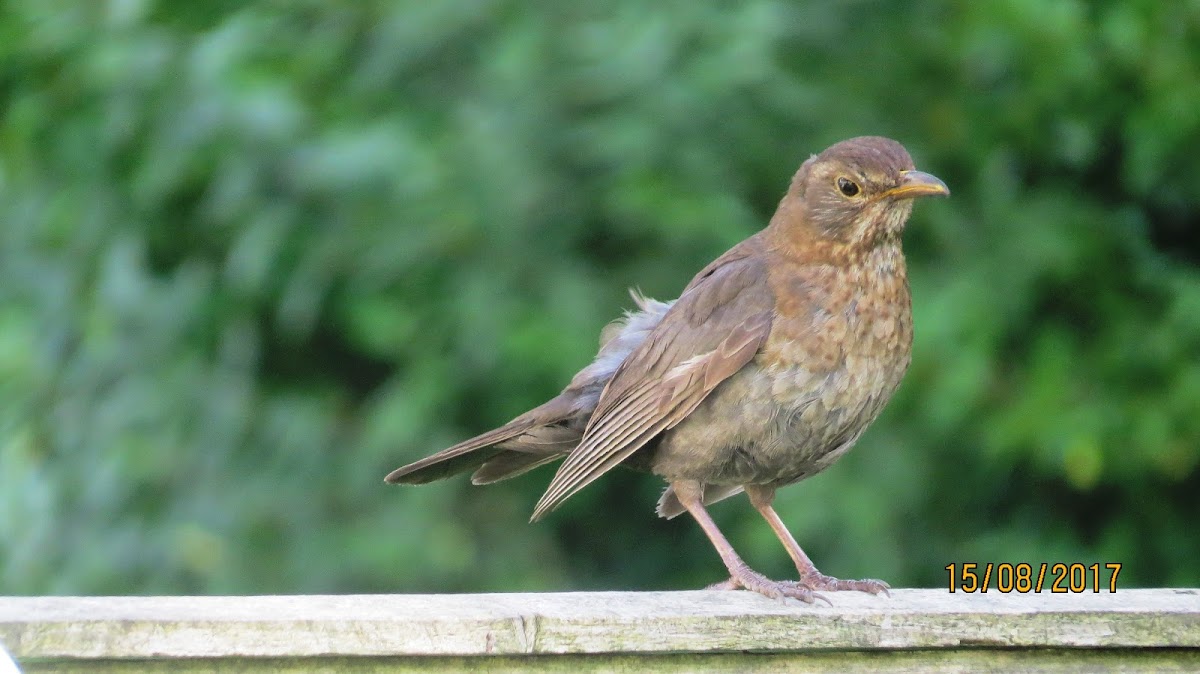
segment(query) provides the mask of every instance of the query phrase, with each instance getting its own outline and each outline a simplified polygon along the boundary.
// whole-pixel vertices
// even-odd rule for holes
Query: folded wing
[[[770,332],[774,304],[772,300],[761,255],[753,255],[759,239],[752,237],[709,265],[692,282],[643,343],[626,358],[606,386],[577,448],[568,455],[535,509],[532,520],[537,520],[652,440],[657,435],[681,422],[722,382],[754,359]]]

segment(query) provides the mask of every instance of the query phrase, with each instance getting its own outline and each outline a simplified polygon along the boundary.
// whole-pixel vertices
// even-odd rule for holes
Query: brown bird
[[[658,505],[658,515],[670,518],[687,511],[698,522],[728,568],[730,579],[714,587],[752,590],[773,598],[792,597],[811,602],[820,590],[886,591],[888,584],[875,580],[839,580],[819,573],[771,507],[775,490],[823,471],[849,450],[894,393],[910,363],[912,332],[911,301],[901,237],[916,197],[950,194],[945,183],[915,168],[909,154],[898,142],[883,137],[860,137],[841,142],[803,162],[767,227],[729,250],[697,274],[674,303],[659,302],[633,294],[639,309],[603,329],[599,354],[559,395],[502,426],[389,473],[387,482],[420,484],[472,469],[474,484],[492,483],[566,457],[532,515],[535,522],[617,464],[655,473],[669,483]],[[799,581],[774,581],[748,568],[716,526],[704,506],[743,491],[772,528],[797,566]]]

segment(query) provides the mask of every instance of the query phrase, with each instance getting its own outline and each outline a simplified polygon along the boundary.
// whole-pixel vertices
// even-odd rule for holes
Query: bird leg
[[[730,579],[709,589],[747,589],[774,599],[793,598],[809,603],[819,598],[828,601],[808,587],[798,583],[774,581],[753,570],[743,561],[720,531],[705,508],[703,502],[703,487],[699,482],[692,480],[672,482],[673,490],[680,503],[696,520],[715,548],[730,573]]]
[[[798,585],[817,591],[834,591],[851,590],[865,592],[873,595],[881,593],[888,594],[889,585],[881,580],[870,579],[858,580],[842,580],[820,573],[801,548],[772,507],[775,492],[774,488],[752,485],[746,485],[745,491],[752,504],[764,518],[782,543],[795,564],[800,576]]]

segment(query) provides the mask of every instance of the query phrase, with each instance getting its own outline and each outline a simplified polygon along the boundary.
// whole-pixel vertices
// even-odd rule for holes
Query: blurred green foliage
[[[669,299],[708,261],[764,224],[801,160],[835,141],[862,133],[894,136],[955,191],[952,200],[919,203],[908,236],[917,330],[913,368],[884,417],[837,467],[780,495],[779,510],[822,570],[845,577],[879,576],[899,585],[943,586],[946,563],[966,561],[1123,561],[1122,585],[1200,585],[1200,136],[1200,5],[1194,2],[689,2],[528,3],[511,1],[182,3],[163,0],[8,0],[0,11],[0,585],[2,593],[210,593],[690,588],[722,579],[720,562],[692,522],[654,518],[658,478],[618,472],[588,488],[542,525],[525,521],[551,470],[484,489],[460,479],[423,488],[385,487],[386,471],[504,421],[555,393],[593,353],[599,328],[629,305],[627,285]],[[788,557],[742,498],[713,509],[735,544],[760,571],[789,576]]]

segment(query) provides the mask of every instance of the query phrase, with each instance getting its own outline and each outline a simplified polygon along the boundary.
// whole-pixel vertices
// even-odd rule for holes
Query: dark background
[[[692,521],[655,519],[658,478],[616,472],[583,491],[541,525],[525,522],[552,469],[483,489],[462,478],[418,489],[384,486],[386,471],[502,422],[557,392],[594,352],[599,328],[629,306],[627,286],[669,299],[709,260],[765,224],[798,164],[835,141],[864,133],[893,136],[954,190],[952,199],[920,202],[907,233],[916,326],[913,366],[886,414],[836,468],[779,494],[778,509],[822,571],[845,577],[877,576],[900,586],[944,587],[948,562],[1123,562],[1120,586],[1200,584],[1200,86],[1200,4],[1179,2],[609,2],[585,11],[563,3],[460,0],[356,3],[9,0],[0,11],[0,593],[261,593],[695,588],[724,578],[719,560]],[[777,577],[795,572],[766,525],[740,497],[714,507],[714,515],[752,566]]]

